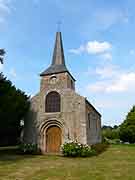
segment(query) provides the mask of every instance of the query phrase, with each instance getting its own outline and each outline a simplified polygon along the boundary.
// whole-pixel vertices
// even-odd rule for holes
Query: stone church
[[[44,71],[40,75],[41,79],[40,86],[40,90],[38,94],[31,98],[31,105],[30,110],[27,115],[25,119],[24,128],[24,134],[23,139],[25,143],[32,143],[37,144],[43,153],[47,152],[51,153],[60,152],[60,147],[64,142],[68,142],[71,140],[75,140],[81,143],[90,145],[95,144],[101,142],[101,116],[99,112],[95,108],[86,98],[76,93],[75,88],[75,80],[71,73],[68,70],[66,66],[65,61],[62,39],[61,32],[56,32],[56,38],[55,45],[51,65]]]

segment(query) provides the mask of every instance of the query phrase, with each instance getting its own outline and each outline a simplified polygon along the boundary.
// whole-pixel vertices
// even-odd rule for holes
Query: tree
[[[0,49],[0,63],[3,64],[4,63],[4,59],[5,51],[4,49]]]
[[[114,129],[110,126],[104,125],[102,126],[102,130],[109,129]]]
[[[18,139],[20,135],[21,127],[20,123],[22,119],[23,119],[29,108],[29,103],[30,105],[29,98],[25,93],[13,86],[11,81],[7,80],[7,79],[1,72],[0,74],[0,145],[5,145],[16,144]]]
[[[102,137],[105,138],[113,140],[114,139],[119,139],[119,130],[118,125],[116,129],[116,124],[114,128],[113,128],[110,126],[105,126],[105,124],[102,128]]]
[[[134,105],[128,114],[127,114],[126,118],[122,124],[121,123],[120,130],[120,138],[122,141],[131,143],[135,143],[135,107]]]
[[[117,129],[119,126],[118,125],[114,125],[113,129]]]

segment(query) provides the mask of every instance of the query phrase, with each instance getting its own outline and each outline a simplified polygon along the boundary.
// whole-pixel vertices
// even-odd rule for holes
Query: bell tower
[[[62,37],[61,32],[57,32],[56,35],[55,45],[53,54],[52,61],[51,65],[44,71],[40,74],[41,78],[40,92],[41,91],[45,91],[49,89],[68,89],[75,90],[75,80],[73,76],[71,75],[66,66],[65,61],[63,45],[62,41]]]

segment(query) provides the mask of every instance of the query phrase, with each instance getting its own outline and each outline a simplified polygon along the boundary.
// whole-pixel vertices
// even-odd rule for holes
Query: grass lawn
[[[56,156],[44,156],[38,155],[34,156],[26,155],[17,155],[14,148],[9,150],[10,149],[0,148],[0,180],[135,180],[135,145],[113,145],[105,152],[97,156],[89,158],[67,158]]]

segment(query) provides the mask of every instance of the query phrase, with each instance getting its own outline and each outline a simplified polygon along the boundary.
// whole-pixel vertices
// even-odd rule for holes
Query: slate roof
[[[85,98],[85,102],[90,106],[91,106],[94,111],[98,113],[101,118],[101,115],[97,110],[87,99],[88,98]]]
[[[63,48],[62,37],[61,32],[57,32],[56,35],[55,45],[53,54],[52,63],[49,68],[48,68],[39,75],[41,76],[50,75],[52,74],[64,72],[68,72],[73,79],[74,79],[72,75],[69,72],[66,66],[65,61],[64,52]]]
[[[40,74],[40,76],[48,75],[56,73],[65,72],[67,72],[68,71],[66,67],[67,66],[61,65],[51,65],[50,67],[45,70],[45,71]]]

